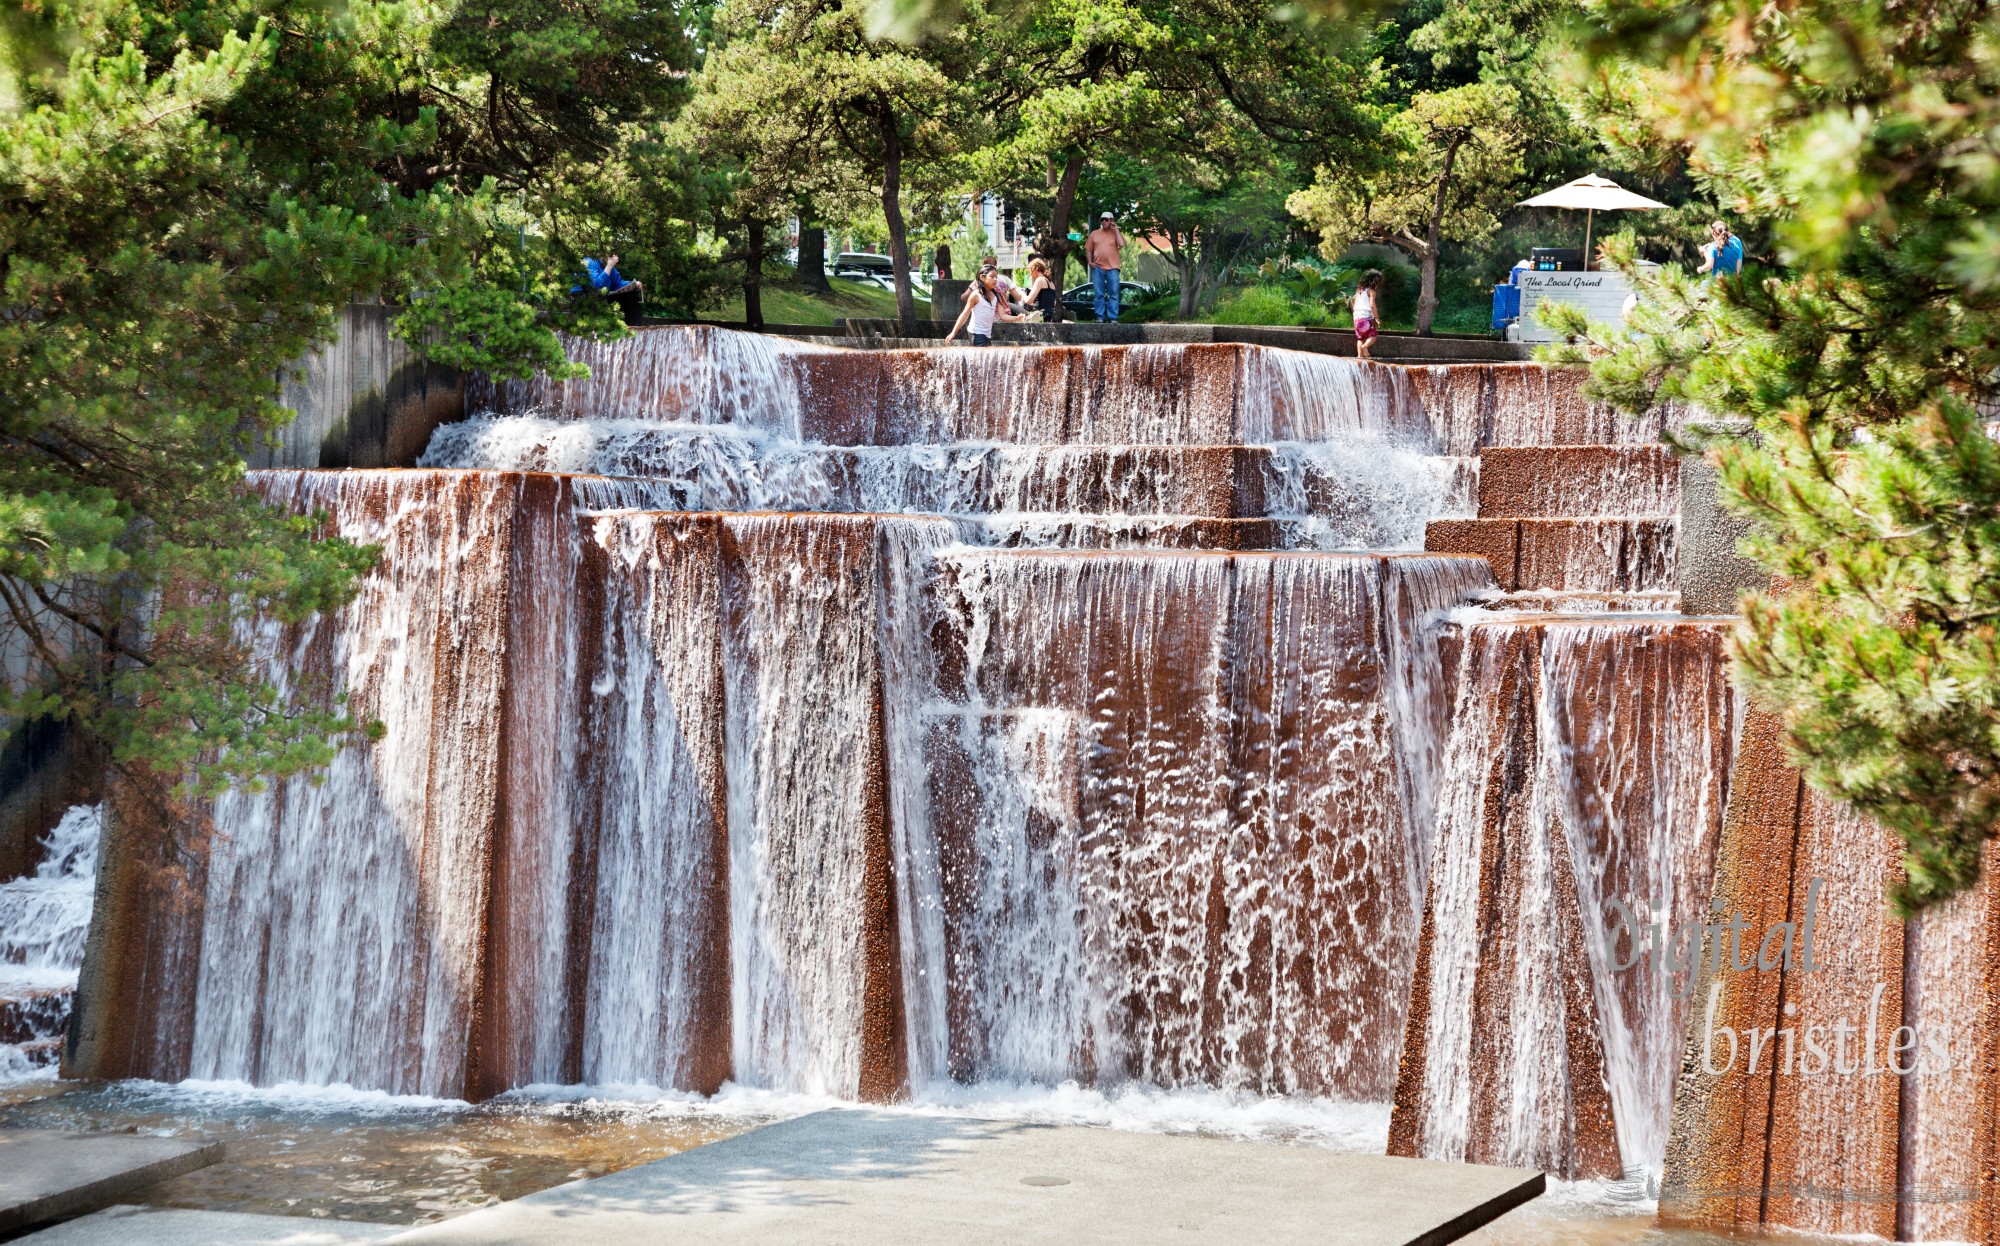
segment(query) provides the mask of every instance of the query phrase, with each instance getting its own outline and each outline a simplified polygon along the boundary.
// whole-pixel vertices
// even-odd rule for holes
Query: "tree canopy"
[[[1634,410],[1662,400],[1694,403],[1714,421],[1702,439],[1717,460],[1725,501],[1752,524],[1745,549],[1780,578],[1770,591],[1747,594],[1735,644],[1739,671],[1756,698],[1782,711],[1794,754],[1813,785],[1894,827],[1908,846],[1901,906],[1918,910],[1969,887],[2000,812],[2000,457],[1982,414],[2000,358],[2000,147],[2000,20],[1988,4],[1848,2],[1659,4],[1606,0],[1591,7],[1593,30],[1576,80],[1609,144],[1680,157],[1732,215],[1767,227],[1779,263],[1709,284],[1675,270],[1640,275],[1643,303],[1628,332],[1564,321],[1577,340],[1556,358],[1594,361],[1594,390]]]
[[[565,297],[575,256],[557,210],[615,149],[622,128],[677,101],[693,54],[684,13],[621,2],[567,12],[525,2],[450,9],[424,17],[402,4],[257,2],[158,6],[133,0],[89,1],[28,10],[7,26],[0,159],[0,612],[22,651],[0,693],[0,715],[62,717],[98,741],[112,759],[211,788],[237,778],[297,772],[322,762],[352,725],[340,714],[311,711],[253,674],[246,630],[253,615],[293,620],[344,602],[372,553],[319,535],[316,519],[268,510],[246,484],[242,457],[291,417],[276,401],[278,375],[330,336],[339,306],[366,297],[399,302],[403,330],[442,361],[509,376],[566,369],[558,331],[616,331],[601,309]]]

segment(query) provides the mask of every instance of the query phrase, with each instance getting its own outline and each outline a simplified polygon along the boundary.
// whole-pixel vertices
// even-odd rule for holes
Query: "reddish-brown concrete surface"
[[[1485,557],[1499,586],[1506,591],[1549,589],[1603,593],[1664,591],[1676,585],[1676,520],[1668,519],[1481,518],[1469,520],[1437,520],[1427,526],[1425,547],[1428,552]]]
[[[1425,546],[1426,552],[1483,558],[1487,562],[1496,586],[1505,591],[1514,591],[1519,585],[1520,526],[1516,519],[1480,519],[1434,520],[1427,524]]]
[[[2000,965],[2000,909],[1990,877],[1972,891],[1906,925],[1888,909],[1885,892],[1901,878],[1900,844],[1881,827],[1811,791],[1786,761],[1781,722],[1754,709],[1745,727],[1715,884],[1714,907],[1745,918],[1743,970],[1704,960],[1676,1098],[1659,1216],[1668,1225],[1747,1230],[1765,1228],[1922,1241],[2000,1241],[1995,1213],[1996,965]],[[1769,968],[1750,953],[1801,928],[1812,917],[1811,969],[1804,965],[1804,935],[1794,935],[1800,955],[1788,967],[1773,951]],[[1751,1068],[1746,1039],[1768,1034],[1759,1067]]]
[[[1493,446],[1480,451],[1478,514],[1484,518],[1665,518],[1677,515],[1679,507],[1678,458],[1665,446],[1555,446],[1511,447]]]

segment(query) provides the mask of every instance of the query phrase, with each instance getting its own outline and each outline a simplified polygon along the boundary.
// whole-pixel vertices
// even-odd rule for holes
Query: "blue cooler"
[[[1521,306],[1521,291],[1512,281],[1510,276],[1510,281],[1497,284],[1493,287],[1492,316],[1492,326],[1495,331],[1502,330],[1510,323],[1519,318]]]

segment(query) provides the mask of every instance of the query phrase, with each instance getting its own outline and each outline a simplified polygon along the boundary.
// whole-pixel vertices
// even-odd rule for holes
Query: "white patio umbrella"
[[[1519,206],[1549,207],[1587,211],[1584,257],[1585,269],[1589,269],[1591,261],[1590,242],[1595,210],[1647,210],[1665,208],[1666,204],[1626,190],[1610,180],[1593,174],[1582,177],[1552,190],[1520,202]]]

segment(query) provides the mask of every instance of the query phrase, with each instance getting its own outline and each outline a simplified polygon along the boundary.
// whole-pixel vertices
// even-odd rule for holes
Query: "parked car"
[[[832,275],[840,279],[875,285],[879,288],[894,292],[894,270],[892,257],[877,254],[846,252],[836,256],[831,267]],[[913,271],[911,277],[912,287],[919,297],[929,298],[929,286]]]
[[[1095,319],[1095,298],[1092,286],[1086,283],[1071,288],[1062,295],[1061,302],[1067,313],[1077,319],[1087,321]],[[1121,281],[1119,298],[1121,310],[1150,296],[1153,292],[1153,286],[1149,283],[1136,281]]]
[[[874,253],[844,252],[836,255],[831,266],[834,275],[846,277],[878,274],[893,275],[893,261],[890,256]]]

